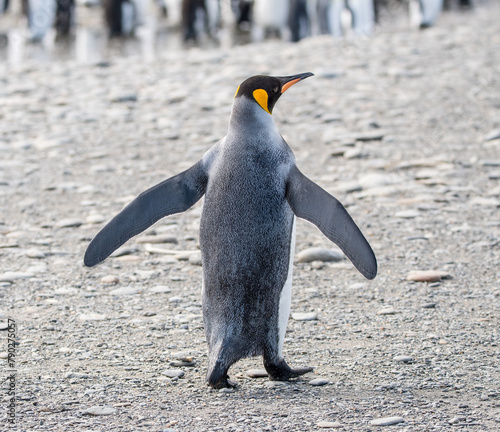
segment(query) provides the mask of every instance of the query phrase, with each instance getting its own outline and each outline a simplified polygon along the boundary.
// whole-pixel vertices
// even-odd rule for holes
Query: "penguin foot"
[[[314,370],[312,367],[308,367],[298,368],[294,369],[289,366],[283,358],[278,363],[274,363],[264,362],[265,369],[268,373],[270,379],[276,381],[287,381],[293,378],[296,378]]]
[[[230,388],[235,388],[238,386],[236,382],[231,380],[229,380],[229,376],[225,375],[227,376],[222,377],[217,383],[213,384],[210,382],[208,383],[211,387],[215,389]]]

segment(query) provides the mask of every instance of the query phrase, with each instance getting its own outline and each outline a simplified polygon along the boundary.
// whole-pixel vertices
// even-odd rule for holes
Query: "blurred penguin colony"
[[[325,34],[341,37],[348,33],[369,36],[377,24],[383,24],[383,19],[390,19],[391,15],[402,10],[407,14],[409,25],[416,28],[425,28],[433,25],[443,9],[472,8],[475,0],[0,0],[0,22],[10,14],[16,14],[23,18],[28,38],[33,41],[41,41],[51,29],[55,29],[58,37],[68,36],[79,24],[80,17],[85,9],[99,10],[110,37],[132,36],[142,27],[152,25],[152,16],[155,23],[162,21],[177,29],[183,41],[194,43],[201,37],[217,40],[220,31],[229,27],[236,31],[245,32],[251,36],[250,40],[257,41],[272,37],[277,37],[295,42],[312,35]]]

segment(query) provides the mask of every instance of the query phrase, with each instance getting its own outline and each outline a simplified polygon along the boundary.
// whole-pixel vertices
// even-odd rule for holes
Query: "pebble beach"
[[[361,432],[389,429],[400,432],[461,431],[494,432],[500,430],[500,130],[500,4],[485,1],[469,12],[443,13],[436,26],[419,32],[400,24],[380,26],[371,37],[311,37],[294,44],[277,40],[235,47],[167,51],[148,61],[136,55],[86,65],[71,61],[0,63],[0,375],[15,393],[15,425],[8,422],[11,395],[7,384],[0,389],[0,429],[26,431],[187,431],[312,431],[332,429]],[[83,266],[85,248],[101,227],[140,192],[190,167],[226,133],[234,92],[243,79],[256,74],[289,75],[309,71],[316,74],[287,91],[273,111],[276,124],[295,154],[300,170],[342,202],[372,245],[380,271],[374,281],[366,281],[336,247],[312,224],[298,219],[291,313],[283,352],[291,367],[314,366],[314,371],[292,382],[269,382],[259,357],[239,361],[228,372],[237,389],[212,390],[205,383],[207,352],[201,309],[202,272],[198,236],[203,199],[185,213],[168,217],[124,245],[101,265],[90,269]],[[8,334],[15,334],[14,357],[9,356]]]

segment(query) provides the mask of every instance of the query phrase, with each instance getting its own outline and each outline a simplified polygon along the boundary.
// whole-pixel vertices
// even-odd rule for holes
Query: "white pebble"
[[[118,411],[114,408],[105,406],[94,406],[85,410],[83,413],[86,414],[98,416],[103,415],[109,415],[114,414]]]
[[[39,249],[33,248],[26,250],[26,256],[30,258],[41,259],[45,258],[46,256],[46,254],[42,251]]]
[[[385,426],[392,425],[404,422],[404,418],[396,416],[394,417],[389,417],[377,419],[370,421],[371,426],[372,425],[379,426]]]
[[[309,380],[309,384],[313,386],[323,386],[329,383],[329,381],[323,378],[316,378],[310,381]]]
[[[394,315],[396,312],[393,307],[390,307],[382,309],[377,312],[377,315]]]
[[[342,252],[335,250],[321,248],[317,247],[313,247],[304,250],[297,254],[297,262],[308,263],[314,261],[319,261],[328,262],[339,261],[343,260],[344,256]]]
[[[113,290],[109,292],[109,295],[114,295],[118,296],[127,295],[135,295],[139,292],[138,289],[137,289],[133,287],[122,287]]]
[[[314,312],[295,312],[297,313],[292,313],[292,318],[297,321],[308,321],[317,320],[318,318],[316,313]]]
[[[162,372],[162,374],[170,378],[180,378],[184,376],[185,374],[182,370],[178,369],[169,369],[171,370],[166,370]]]

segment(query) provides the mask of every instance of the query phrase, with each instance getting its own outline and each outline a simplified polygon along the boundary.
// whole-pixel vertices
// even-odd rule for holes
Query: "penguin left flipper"
[[[203,166],[204,162],[200,161],[187,170],[152,187],[139,195],[109,222],[95,237],[88,246],[84,258],[84,264],[89,267],[94,266],[106,259],[110,254],[132,237],[144,231],[160,219],[166,216],[185,211],[195,204],[205,193],[208,178]]]
[[[337,244],[358,270],[368,279],[373,279],[377,273],[377,262],[374,254],[369,244],[353,220],[340,202],[308,178],[294,165],[290,170],[287,180],[286,197],[289,204],[295,215],[314,224],[332,241]]]

